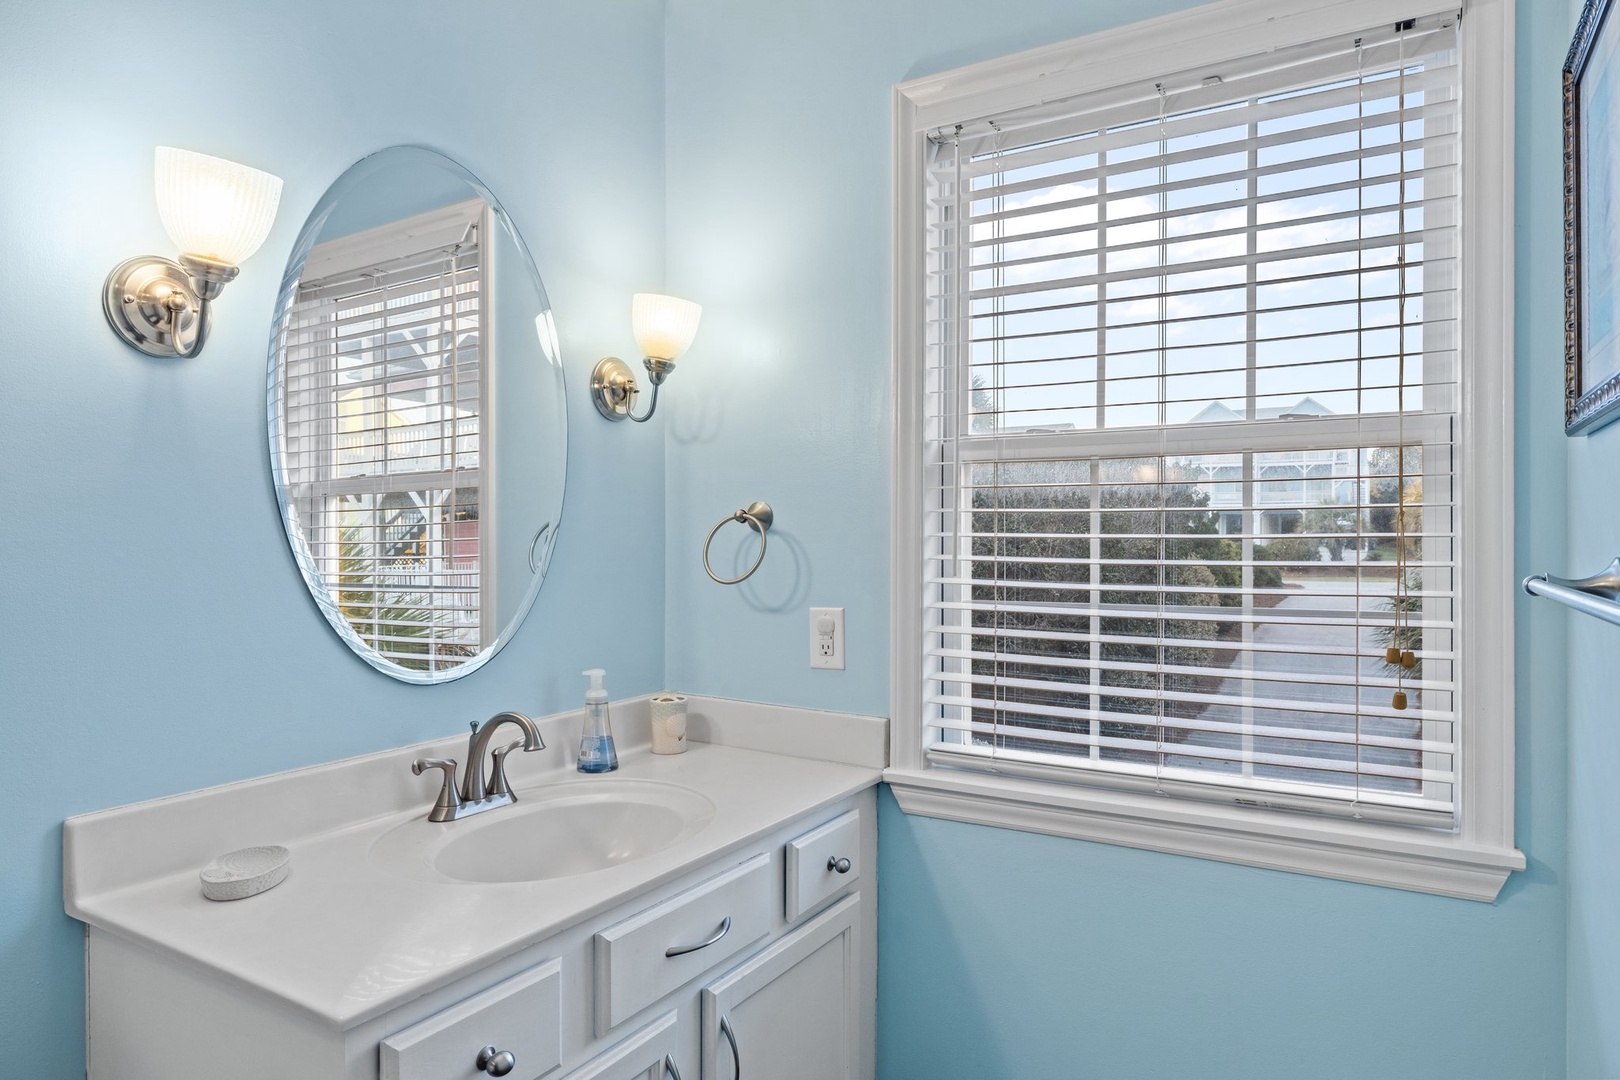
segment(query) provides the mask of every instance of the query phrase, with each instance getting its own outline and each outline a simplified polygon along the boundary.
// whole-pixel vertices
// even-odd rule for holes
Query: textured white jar
[[[667,755],[683,753],[686,748],[686,724],[687,700],[684,696],[666,693],[654,695],[650,700],[651,714],[652,753]]]

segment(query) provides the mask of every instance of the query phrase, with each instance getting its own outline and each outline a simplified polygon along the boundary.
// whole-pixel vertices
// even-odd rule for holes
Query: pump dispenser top
[[[603,684],[605,669],[587,669],[583,674],[591,680],[586,696],[585,720],[577,764],[578,770],[585,773],[604,773],[617,769],[618,761],[609,719],[608,695]]]
[[[608,697],[603,682],[605,675],[605,669],[598,668],[585,670],[582,674],[589,678],[591,682],[586,694],[586,703],[608,702]]]

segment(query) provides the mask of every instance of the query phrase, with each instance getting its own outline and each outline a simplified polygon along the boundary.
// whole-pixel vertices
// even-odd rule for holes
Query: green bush
[[[1263,545],[1257,542],[1255,546],[1255,560],[1300,563],[1310,563],[1320,561],[1320,545],[1318,540],[1304,538],[1280,537],[1270,539]]]

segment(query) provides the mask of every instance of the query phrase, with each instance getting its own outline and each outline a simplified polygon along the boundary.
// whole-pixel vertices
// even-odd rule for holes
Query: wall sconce
[[[281,178],[234,162],[172,147],[157,147],[155,169],[156,198],[163,227],[182,253],[178,262],[155,256],[134,257],[116,266],[106,280],[103,299],[104,313],[115,332],[129,345],[149,355],[161,357],[192,357],[202,350],[212,321],[210,303],[237,274],[239,265],[262,245],[274,221],[282,186]]]
[[[653,390],[652,398],[645,415],[635,415],[632,411],[639,389],[636,377],[628,364],[616,357],[604,357],[594,367],[591,382],[592,399],[601,415],[614,422],[628,418],[636,422],[646,422],[655,412],[659,387],[675,367],[674,360],[689,347],[695,335],[701,314],[701,305],[667,295],[640,293],[634,295],[632,305],[632,326]]]

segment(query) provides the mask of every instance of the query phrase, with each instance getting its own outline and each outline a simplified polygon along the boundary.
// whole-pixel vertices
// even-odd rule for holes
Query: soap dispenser
[[[608,695],[603,685],[605,669],[590,669],[583,672],[591,681],[586,697],[586,713],[577,766],[579,771],[586,773],[605,773],[617,769],[618,761],[609,719]]]

